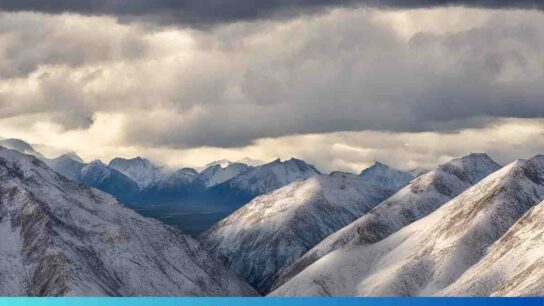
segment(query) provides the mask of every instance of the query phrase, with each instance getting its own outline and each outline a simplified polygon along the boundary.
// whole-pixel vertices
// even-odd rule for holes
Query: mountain
[[[219,258],[231,269],[244,278],[261,293],[267,293],[277,272],[289,265],[324,238],[354,220],[397,191],[397,187],[383,185],[384,172],[372,172],[379,175],[373,177],[369,174],[363,177],[345,173],[337,172],[330,175],[319,175],[303,180],[299,180],[271,193],[258,197],[217,224],[198,238]]]
[[[42,160],[43,160],[47,159],[41,153],[37,151],[29,144],[19,139],[16,139],[12,138],[10,139],[0,140],[0,146],[26,154],[34,156]]]
[[[384,164],[379,162],[375,162],[372,166],[364,170],[360,173],[360,177],[365,179],[369,179],[375,181],[375,183],[380,184],[389,188],[397,189],[397,190],[405,186],[408,182],[414,178],[409,172],[407,172],[392,168]]]
[[[100,161],[96,160],[82,167],[79,180],[86,185],[91,186],[116,196],[118,199],[125,200],[129,198],[133,195],[139,192],[139,185],[131,179],[115,169],[109,167]]]
[[[506,240],[501,250],[494,253],[496,257],[510,248],[510,256],[523,249],[511,249],[515,241],[525,240],[525,236],[508,237],[507,232],[516,230],[515,223],[526,213],[544,199],[544,156],[537,156],[529,160],[519,160],[495,172],[427,216],[403,228],[384,239],[375,243],[355,242],[328,254],[308,267],[276,290],[270,295],[283,296],[299,295],[368,296],[422,296],[464,293],[455,290],[455,283],[473,279],[466,273],[481,277],[470,271],[488,263],[487,274],[481,275],[483,282],[476,283],[475,293],[505,294],[509,292],[534,292],[528,287],[519,289],[520,282],[530,286],[530,279],[518,278],[502,278],[500,273],[493,273],[494,269],[500,270],[501,261],[495,262],[486,257],[493,254],[488,252]],[[541,269],[534,266],[518,266],[509,267],[527,275]],[[523,263],[524,259],[517,259],[516,263]],[[468,291],[473,289],[463,288]]]
[[[137,183],[140,189],[143,189],[163,179],[170,171],[154,164],[148,160],[140,157],[138,157],[131,159],[119,158],[115,158],[110,161],[109,166],[125,175]]]
[[[217,197],[231,197],[236,202],[246,203],[253,198],[259,195],[268,193],[277,189],[285,186],[299,179],[305,179],[321,173],[314,167],[301,160],[293,158],[283,162],[279,159],[263,165],[256,167],[220,184],[210,188],[210,193],[219,195]]]
[[[139,197],[145,200],[161,201],[163,200],[174,199],[182,197],[191,196],[202,193],[205,188],[204,182],[198,178],[198,172],[191,168],[182,168],[167,175],[158,181],[152,184],[140,192]]]
[[[141,216],[117,203],[110,195],[66,179],[32,156],[24,155],[12,150],[0,148],[0,235],[2,239],[0,252],[0,296],[167,296],[177,295],[201,296],[256,295],[255,291],[234,274],[209,255],[202,245],[174,228]]]
[[[74,152],[69,152],[64,154],[63,154],[60,156],[59,157],[69,158],[73,160],[83,164],[85,163],[81,157],[79,156]]]
[[[81,171],[85,166],[81,159],[76,155],[72,154],[65,154],[53,159],[44,161],[45,163],[60,174],[71,180],[76,181],[80,181]]]
[[[490,174],[498,170],[501,167],[485,154],[471,154],[442,164],[436,169],[413,180],[408,185],[354,222],[328,237],[305,254],[293,264],[281,271],[273,287],[277,288],[318,260],[329,253],[350,243],[374,243],[381,240],[409,224],[431,213],[441,206]]]
[[[220,166],[224,168],[231,164],[231,161],[230,161],[226,159],[221,159],[207,164],[202,168],[205,169],[219,165]]]
[[[239,163],[254,167],[260,166],[266,163],[263,161],[246,157],[235,162],[235,163]]]
[[[216,164],[209,167],[200,173],[199,177],[205,184],[209,188],[224,182],[252,168],[244,164],[238,163],[229,163],[225,165]]]
[[[464,273],[457,281],[440,292],[441,295],[472,296],[542,296],[544,292],[544,283],[540,280],[544,279],[544,202],[541,202],[521,218],[510,230],[491,246],[484,258]]]

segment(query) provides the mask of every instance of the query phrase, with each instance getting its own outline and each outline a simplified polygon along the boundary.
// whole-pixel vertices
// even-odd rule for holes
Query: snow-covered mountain
[[[77,182],[80,181],[81,171],[85,166],[81,159],[77,157],[72,154],[65,154],[53,159],[44,161],[47,165],[51,167],[51,168],[67,178]]]
[[[146,296],[185,295],[196,296],[255,295],[255,291],[234,274],[209,255],[202,245],[174,228],[141,216],[117,203],[115,199],[107,194],[71,181],[58,174],[36,158],[0,147],[0,235],[2,239],[0,246],[0,296],[7,296]]]
[[[472,154],[443,164],[436,169],[413,180],[408,185],[357,220],[328,237],[305,254],[293,264],[280,272],[273,288],[278,287],[313,263],[329,253],[349,243],[374,243],[386,237],[407,225],[429,214],[485,177],[498,170],[500,166],[485,154]]]
[[[118,158],[112,159],[108,165],[112,168],[122,173],[137,183],[140,189],[144,189],[162,180],[167,176],[172,173],[172,171],[159,166],[144,158],[137,157],[132,159]]]
[[[0,146],[26,154],[34,156],[41,160],[45,160],[46,158],[41,153],[37,151],[29,144],[19,139],[9,138],[11,139],[8,139],[0,140]]]
[[[256,167],[220,184],[213,187],[213,189],[224,193],[241,194],[246,195],[251,198],[259,195],[268,193],[300,179],[305,179],[321,173],[314,167],[301,160],[292,158],[286,161],[282,161],[278,159],[262,166]]]
[[[154,200],[175,199],[181,197],[202,193],[205,189],[205,185],[203,181],[199,179],[197,171],[191,168],[182,168],[164,176],[163,178],[152,184],[140,192],[139,197],[146,200]]]
[[[526,214],[504,235],[497,242],[493,244],[482,259],[468,270],[454,283],[438,293],[444,295],[467,296],[542,296],[544,292],[544,246],[544,202],[542,202]]]
[[[359,241],[345,246],[326,255],[274,291],[271,295],[286,296],[332,295],[337,296],[407,296],[475,293],[480,294],[538,293],[542,295],[530,281],[535,279],[526,277],[542,270],[534,265],[533,258],[517,259],[515,269],[523,274],[516,274],[513,267],[505,267],[508,263],[496,258],[508,254],[506,260],[524,249],[512,249],[521,239],[529,245],[535,242],[530,236],[513,236],[523,224],[513,225],[528,211],[544,199],[544,156],[537,156],[529,160],[519,160],[495,172],[427,216],[403,228],[384,239],[372,244]],[[474,284],[475,288],[463,287],[463,284]],[[478,274],[483,266],[487,273]],[[534,235],[537,241],[543,236]],[[530,226],[521,231],[531,231]]]
[[[125,200],[135,194],[139,191],[139,185],[131,179],[120,172],[110,167],[98,160],[96,160],[82,167],[79,180],[84,184],[91,186],[111,194],[115,196],[119,199]]]
[[[324,238],[354,220],[397,191],[401,186],[390,186],[382,184],[385,174],[392,174],[391,179],[397,183],[396,179],[398,174],[392,171],[382,172],[375,171],[375,178],[370,174],[363,177],[345,173],[337,172],[330,175],[319,175],[303,180],[299,180],[271,193],[258,197],[217,224],[199,237],[213,254],[222,259],[225,264],[244,278],[258,290],[264,294],[268,291],[277,272],[289,265]],[[297,161],[296,165],[305,166]]]
[[[251,167],[256,167],[264,164],[266,163],[260,160],[254,159],[247,157],[246,157],[239,160],[235,161],[235,163],[239,163],[247,165]]]
[[[199,178],[205,183],[206,187],[211,187],[217,185],[226,181],[250,169],[251,167],[247,165],[239,163],[232,163],[228,162],[228,163],[224,165],[218,164],[213,165],[207,168],[199,174]]]
[[[408,182],[414,178],[413,175],[408,172],[402,171],[388,166],[380,162],[375,162],[372,166],[366,169],[361,172],[360,177],[361,177],[367,180],[373,180],[377,184],[379,184],[388,188],[396,189],[400,189],[405,186]]]

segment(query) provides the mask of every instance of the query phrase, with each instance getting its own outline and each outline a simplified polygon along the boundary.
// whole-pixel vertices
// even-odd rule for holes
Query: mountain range
[[[485,154],[472,154],[464,157],[455,159],[440,165],[436,169],[414,179],[405,187],[384,201],[357,220],[326,238],[291,265],[282,270],[274,284],[275,288],[280,286],[310,265],[329,253],[353,242],[362,243],[374,243],[383,239],[407,225],[429,214],[488,175],[498,170],[501,167]]]
[[[376,164],[359,176],[346,173],[336,172],[329,175],[317,175],[305,180],[301,180],[267,194],[258,197],[217,224],[198,238],[203,241],[210,251],[262,293],[266,293],[270,287],[276,273],[281,269],[289,265],[321,240],[359,217],[387,198],[410,181],[412,175],[399,171],[395,171],[382,164]],[[304,168],[304,163],[296,162]]]
[[[249,164],[221,160],[199,171],[189,168],[173,169],[155,164],[143,158],[117,158],[106,164],[100,161],[85,163],[72,152],[50,160],[23,141],[10,139],[0,142],[0,252],[0,295],[55,296],[75,295],[90,296],[186,295],[229,296],[267,295],[272,296],[497,296],[544,295],[544,212],[544,155],[514,162],[502,167],[485,154],[475,153],[445,162],[431,170],[417,169],[402,171],[378,162],[357,174],[336,171],[326,175],[300,159]]]
[[[173,228],[151,219],[147,219],[122,206],[111,195],[72,181],[57,173],[35,157],[0,147],[0,234],[2,241],[0,248],[0,296],[81,296],[184,295],[193,296],[256,295],[255,291],[215,259],[196,241]]]
[[[350,243],[338,248],[319,259],[271,293],[276,296],[374,296],[484,295],[542,294],[542,286],[531,282],[542,270],[538,265],[544,258],[544,253],[535,253],[531,247],[542,247],[544,229],[533,226],[539,224],[533,218],[541,211],[538,205],[544,198],[544,156],[537,156],[528,160],[518,160],[493,173],[425,217],[402,228],[384,239],[376,241],[365,239],[366,231],[358,232],[358,236]],[[509,262],[515,256],[519,257]]]

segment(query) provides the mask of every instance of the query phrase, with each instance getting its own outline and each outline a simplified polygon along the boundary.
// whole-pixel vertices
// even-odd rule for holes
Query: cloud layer
[[[519,126],[531,126],[531,135],[538,135],[544,110],[544,14],[537,10],[500,10],[457,8],[394,10],[340,8],[278,20],[274,19],[221,25],[203,30],[168,26],[151,28],[139,22],[125,23],[111,16],[84,16],[70,13],[48,14],[33,12],[0,13],[0,124],[3,136],[54,143],[56,147],[76,150],[87,158],[120,155],[177,155],[167,163],[193,165],[224,157],[237,159],[248,156],[260,159],[295,156],[306,158],[325,169],[355,169],[374,159],[395,162],[404,167],[431,164],[451,155],[481,148],[494,153],[503,161],[538,151],[542,146],[526,139],[522,142],[505,142],[503,135],[516,138],[510,131],[520,131]],[[404,146],[410,139],[431,144],[410,156]],[[469,131],[474,135],[470,145],[444,144],[451,135],[451,143],[462,141]],[[513,6],[531,6],[530,2],[501,2]],[[413,1],[405,5],[426,6],[433,3]],[[487,1],[477,5],[495,6],[495,2]],[[486,142],[486,133],[493,136],[494,142]],[[381,146],[363,139],[383,142]],[[379,2],[385,6],[395,2]],[[486,143],[478,147],[476,140]]]
[[[354,7],[405,8],[427,8],[441,6],[463,6],[481,8],[543,8],[544,4],[538,0],[398,0],[280,0],[258,1],[236,0],[201,0],[197,1],[185,0],[84,0],[75,1],[54,0],[0,0],[0,9],[8,11],[34,11],[50,13],[56,13],[71,12],[94,15],[112,15],[127,18],[138,17],[163,23],[181,23],[198,25],[260,19],[276,16],[292,15],[295,11],[306,11],[326,7],[330,8],[350,6]]]
[[[528,11],[488,11],[476,25],[466,30],[442,33],[419,31],[408,37],[400,35],[391,24],[396,21],[383,17],[379,11],[355,10],[338,10],[319,16],[292,19],[288,22],[262,22],[226,26],[207,32],[171,29],[148,31],[135,25],[119,24],[107,17],[83,17],[75,15],[52,16],[29,13],[3,15],[1,19],[0,46],[0,118],[37,114],[65,129],[89,128],[98,113],[116,113],[124,127],[121,137],[125,143],[189,148],[202,146],[233,147],[248,145],[256,139],[297,134],[370,130],[400,132],[443,131],[482,127],[500,117],[534,118],[544,116],[544,14]]]

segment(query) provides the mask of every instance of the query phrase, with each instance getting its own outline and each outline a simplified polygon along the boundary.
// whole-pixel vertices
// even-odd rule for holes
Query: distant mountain
[[[199,177],[205,184],[209,188],[224,182],[252,168],[244,164],[238,163],[230,163],[230,162],[225,165],[216,164],[209,167],[200,173]]]
[[[214,190],[222,192],[229,192],[234,194],[245,195],[249,198],[268,193],[291,183],[297,180],[312,177],[321,173],[314,167],[301,160],[293,158],[283,162],[279,159],[263,165],[256,167],[212,188]]]
[[[98,160],[96,160],[82,167],[79,180],[86,185],[91,186],[111,194],[121,200],[125,200],[129,199],[139,192],[140,189],[136,182],[131,179],[120,172],[106,165]]]
[[[366,180],[372,180],[374,183],[379,184],[388,188],[397,189],[397,190],[405,186],[408,182],[414,178],[413,175],[408,172],[403,171],[389,167],[389,166],[379,162],[375,162],[372,166],[362,171],[359,176]]]
[[[266,162],[259,160],[246,157],[244,158],[239,160],[234,163],[239,163],[244,164],[249,166],[254,167],[260,166],[266,163]]]
[[[485,154],[472,154],[440,165],[438,168],[411,181],[409,185],[405,187],[354,222],[331,235],[321,242],[290,266],[281,271],[274,285],[274,289],[280,286],[312,264],[329,253],[351,243],[374,243],[383,239],[407,225],[431,213],[441,206],[490,174],[498,170],[500,166]]]
[[[34,156],[41,160],[45,160],[46,158],[41,153],[36,151],[31,145],[19,139],[16,139],[12,138],[10,139],[0,140],[0,146],[26,154]]]
[[[119,158],[115,158],[110,161],[109,166],[110,167],[120,172],[130,178],[137,183],[140,189],[144,189],[160,181],[172,172],[162,167],[156,165],[146,159],[139,157],[131,159]]]
[[[82,161],[77,155],[71,154],[64,154],[54,159],[46,160],[45,163],[60,174],[67,178],[77,182],[80,181],[81,174],[81,170],[86,166]]]
[[[541,224],[540,220],[536,221],[534,217],[539,215],[539,208],[532,210],[532,216],[525,214],[544,199],[544,156],[537,156],[529,160],[519,160],[495,172],[427,216],[403,228],[379,242],[369,244],[364,241],[358,241],[330,253],[306,268],[271,294],[275,296],[330,296],[408,296],[451,295],[500,295],[518,293],[544,294],[538,281],[528,276],[538,276],[541,271],[542,258],[514,258],[520,254],[537,254],[526,248],[534,245],[544,235],[533,232],[543,230],[529,226]],[[475,179],[484,173],[476,171],[466,175]],[[514,236],[515,232],[523,235]]]
[[[183,168],[166,175],[161,179],[153,183],[139,193],[139,197],[146,200],[152,200],[156,201],[165,200],[174,200],[181,197],[200,195],[205,190],[205,185],[203,181],[199,179],[197,171],[191,168]]]
[[[403,187],[400,181],[403,174],[380,164],[380,171],[369,171],[363,176],[359,176],[337,172],[330,175],[320,175],[297,181],[271,193],[258,197],[219,223],[199,237],[213,254],[219,258],[230,268],[244,278],[263,294],[268,291],[277,272],[292,263],[328,235],[348,224]],[[288,167],[299,166],[304,170],[313,169],[298,161]],[[404,185],[410,180],[407,176]]]
[[[0,251],[0,296],[230,296],[256,295],[255,291],[217,261],[197,242],[174,228],[153,220],[144,218],[119,204],[109,195],[73,182],[58,174],[36,158],[0,147],[0,233],[2,240]]]

